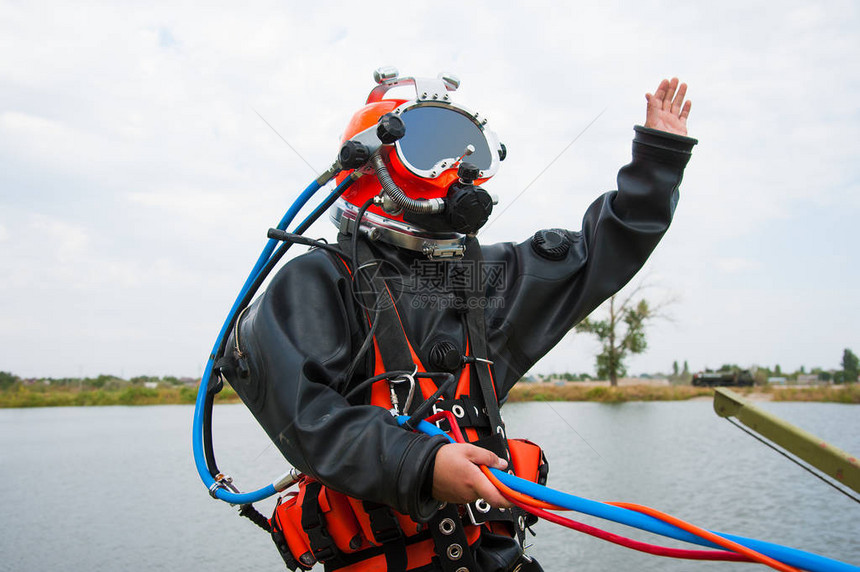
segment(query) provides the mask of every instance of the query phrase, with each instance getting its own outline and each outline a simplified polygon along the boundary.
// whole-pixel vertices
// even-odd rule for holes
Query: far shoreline
[[[672,385],[666,380],[621,379],[616,387],[605,381],[538,383],[521,383],[510,390],[508,402],[529,401],[580,401],[610,403],[621,403],[635,401],[704,401],[713,399],[714,388],[685,385]],[[727,388],[751,401],[760,402],[772,401],[825,402],[860,404],[860,388],[857,383],[836,385],[770,385]]]
[[[507,402],[557,401],[606,403],[611,404],[647,401],[704,401],[713,399],[714,389],[687,385],[671,385],[667,380],[632,380],[624,379],[614,388],[607,381],[569,382],[521,382],[511,389],[507,397]],[[137,385],[116,389],[102,389],[19,385],[0,392],[0,408],[68,407],[79,406],[191,405],[196,401],[197,388],[193,386],[161,386],[153,388]],[[842,385],[780,386],[771,385],[729,388],[751,401],[831,402],[849,404],[860,404],[860,384],[851,383]],[[241,402],[237,394],[226,386],[216,397],[216,404]]]

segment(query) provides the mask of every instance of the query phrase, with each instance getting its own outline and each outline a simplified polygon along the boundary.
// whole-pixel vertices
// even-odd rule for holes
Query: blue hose
[[[272,254],[278,241],[273,239],[269,239],[239,293],[219,333],[203,374],[197,395],[193,420],[192,443],[195,464],[200,478],[216,497],[232,504],[243,504],[256,502],[273,495],[277,492],[273,483],[250,493],[234,493],[223,487],[213,488],[215,481],[207,466],[203,449],[203,413],[209,381],[214,367],[215,355],[219,350],[239,305],[253,282]],[[284,231],[299,211],[320,188],[320,184],[315,179],[300,195],[283,216],[277,228]]]
[[[601,518],[664,536],[708,547],[721,548],[717,545],[649,515],[557,491],[496,469],[489,469],[502,483],[514,490],[542,501],[567,509]],[[718,535],[794,567],[815,572],[846,571],[859,571],[858,567],[839,561],[796,549],[754,539],[723,533],[713,532]],[[431,435],[442,435],[452,442],[451,437],[437,427],[425,421],[418,423],[418,430]],[[401,425],[408,420],[409,416],[399,416],[398,421]]]

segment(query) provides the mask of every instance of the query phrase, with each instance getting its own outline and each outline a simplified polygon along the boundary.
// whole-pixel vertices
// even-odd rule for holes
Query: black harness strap
[[[414,371],[416,366],[409,351],[409,345],[388,286],[385,279],[381,261],[375,259],[372,252],[364,239],[360,237],[358,241],[358,255],[357,268],[353,269],[352,280],[358,284],[369,283],[370,288],[361,287],[356,294],[359,298],[358,302],[371,314],[371,319],[375,314],[377,322],[375,336],[385,371]],[[394,388],[401,408],[405,406],[410,387],[408,383],[395,383]],[[349,235],[338,234],[338,243],[341,248],[351,247]]]
[[[472,355],[477,359],[474,368],[490,422],[491,432],[506,437],[497,397],[494,388],[491,371],[492,364],[488,362],[489,356],[486,339],[486,326],[484,316],[483,305],[479,302],[485,295],[484,282],[481,272],[481,264],[483,260],[480,245],[476,238],[469,236],[466,240],[464,260],[472,264],[473,280],[471,281],[472,289],[459,292],[465,299],[465,308],[468,308],[465,318],[470,346]]]
[[[402,531],[397,520],[387,506],[369,501],[362,501],[363,506],[369,517],[371,529],[376,542],[382,543],[388,570],[406,570],[408,560],[406,548]]]
[[[311,481],[306,485],[304,498],[302,503],[301,518],[301,524],[309,539],[314,558],[319,562],[325,562],[333,558],[338,554],[338,550],[326,527],[323,513],[321,509],[318,497],[323,486],[317,481]]]
[[[480,570],[476,564],[460,519],[458,506],[453,504],[446,504],[443,508],[439,509],[428,524],[434,541],[434,549],[440,568],[445,572],[459,572],[463,570],[474,571]]]
[[[491,425],[488,417],[484,410],[484,402],[466,397],[462,397],[457,399],[447,399],[436,402],[433,407],[433,412],[445,411],[449,411],[453,413],[460,428],[464,428],[469,427],[473,428],[488,429]],[[446,431],[450,431],[447,421],[443,419],[436,425]]]

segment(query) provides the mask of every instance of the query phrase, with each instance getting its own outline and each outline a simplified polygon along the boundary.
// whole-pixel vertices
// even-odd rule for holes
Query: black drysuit
[[[385,408],[349,402],[342,396],[357,382],[374,374],[372,367],[360,367],[351,381],[342,378],[363,340],[365,313],[350,293],[349,276],[339,258],[322,250],[314,250],[287,263],[260,297],[242,316],[238,328],[241,351],[249,357],[250,378],[229,380],[285,457],[296,467],[334,489],[354,497],[382,503],[419,521],[430,519],[438,504],[427,494],[435,454],[443,439],[403,430]],[[584,214],[581,231],[563,231],[571,247],[560,261],[543,255],[530,239],[520,244],[504,243],[481,247],[485,265],[492,269],[487,281],[485,317],[489,358],[494,362],[496,390],[501,402],[519,378],[574,326],[629,281],[642,266],[670,224],[684,170],[696,140],[636,126],[632,162],[618,171],[618,190],[601,195]],[[422,363],[426,365],[431,346],[443,335],[465,351],[465,332],[461,312],[445,302],[447,293],[418,280],[417,288],[403,287],[394,297],[406,334]],[[485,542],[478,562],[487,569],[502,570],[519,555],[515,542],[497,538]],[[406,277],[414,276],[421,254],[378,243],[371,246],[374,255]],[[236,340],[231,334],[227,348],[235,348]]]

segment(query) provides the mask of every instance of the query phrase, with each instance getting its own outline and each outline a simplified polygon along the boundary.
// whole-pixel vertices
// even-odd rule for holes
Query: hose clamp
[[[234,480],[230,476],[220,473],[215,478],[215,480],[209,488],[209,493],[212,498],[217,498],[217,489],[225,489],[232,492],[237,493],[240,491],[232,484]]]

